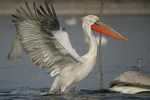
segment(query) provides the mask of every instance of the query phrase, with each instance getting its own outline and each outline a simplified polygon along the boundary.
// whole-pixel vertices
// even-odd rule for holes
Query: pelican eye
[[[95,18],[96,22],[97,21],[101,20],[99,18]]]
[[[99,20],[98,20],[94,23],[100,25],[98,24],[103,23]]]

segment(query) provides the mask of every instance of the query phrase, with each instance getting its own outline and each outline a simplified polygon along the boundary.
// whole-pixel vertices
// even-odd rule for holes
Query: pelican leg
[[[61,93],[64,93],[68,88],[74,84],[74,78],[72,77],[68,77],[68,76],[73,76],[71,75],[70,75],[63,77],[61,77],[60,85],[61,83],[60,87],[61,91],[60,89]]]
[[[59,92],[60,87],[59,89],[59,83],[58,85],[60,77],[59,74],[55,79],[49,92],[49,94],[55,94],[58,90]]]

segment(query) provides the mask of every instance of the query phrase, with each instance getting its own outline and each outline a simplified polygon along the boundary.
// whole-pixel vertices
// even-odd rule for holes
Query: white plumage
[[[130,94],[134,94],[140,92],[146,91],[150,91],[150,75],[147,75],[145,74],[132,71],[127,71],[129,72],[125,72],[111,82],[110,81],[110,85],[109,83],[110,87],[109,90],[118,92]]]
[[[60,30],[59,22],[56,15],[52,3],[49,9],[47,2],[45,2],[46,9],[47,11],[46,12],[42,6],[40,6],[40,10],[36,8],[35,3],[34,4],[34,12],[33,12],[26,2],[26,5],[28,12],[23,9],[25,8],[20,7],[21,11],[17,9],[17,11],[20,16],[16,16],[14,15],[12,16],[19,20],[12,20],[17,24],[15,24],[17,28],[17,32],[19,36],[19,39],[23,48],[26,52],[31,58],[35,65],[40,66],[40,68],[48,68],[51,72],[51,76],[53,76],[57,75],[56,79],[54,81],[49,93],[55,93],[59,92],[64,93],[66,89],[70,86],[75,84],[87,77],[90,73],[94,67],[95,65],[97,53],[97,46],[95,38],[92,33],[92,29],[97,31],[102,27],[107,30],[111,30],[107,33],[111,32],[118,35],[122,40],[126,40],[125,38],[108,26],[102,22],[101,22],[97,16],[91,15],[85,16],[83,19],[83,23],[82,27],[85,34],[88,38],[90,42],[90,47],[88,53],[80,57],[72,47],[67,32]],[[100,28],[96,27],[101,26]]]
[[[102,36],[101,43],[103,47],[105,45],[108,44],[108,39],[106,39],[106,38]],[[85,34],[84,39],[84,41],[87,46],[91,45],[90,44],[90,41],[89,40],[86,36]],[[100,37],[99,36],[95,36],[95,39],[98,46],[99,46],[99,39]]]

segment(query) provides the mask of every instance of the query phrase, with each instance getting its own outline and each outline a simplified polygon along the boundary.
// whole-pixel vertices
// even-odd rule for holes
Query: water
[[[146,92],[132,95],[113,92],[106,90],[109,86],[109,82],[110,82],[122,73],[126,71],[134,71],[141,72],[146,74],[150,74],[150,16],[103,16],[104,22],[116,30],[130,41],[128,42],[119,40],[105,36],[109,41],[108,45],[102,46],[102,62],[104,75],[103,86],[104,90],[99,91],[100,77],[98,59],[97,60],[96,65],[90,75],[85,79],[79,83],[74,86],[72,92],[65,95],[50,95],[42,96],[47,92],[48,92],[50,88],[55,77],[50,77],[49,72],[45,69],[41,69],[35,66],[30,60],[29,56],[23,52],[23,58],[20,62],[9,60],[7,59],[7,55],[11,47],[16,34],[16,30],[14,24],[10,21],[14,18],[6,16],[0,16],[0,57],[0,99],[10,100],[11,99],[19,100],[32,99],[38,100],[59,99],[64,99],[62,100],[71,99],[99,99],[103,100],[112,99],[116,100],[117,99],[136,99],[134,100],[149,99],[150,97],[150,93]],[[88,51],[88,47],[85,46],[83,39],[82,22],[80,18],[84,16],[77,16],[77,24],[73,26],[65,25],[65,21],[71,17],[59,17],[60,22],[62,27],[64,25],[69,35],[73,46],[80,55],[84,54]],[[141,70],[138,70],[137,65],[137,59],[142,57],[141,66]],[[96,36],[100,35],[95,32],[92,33]]]

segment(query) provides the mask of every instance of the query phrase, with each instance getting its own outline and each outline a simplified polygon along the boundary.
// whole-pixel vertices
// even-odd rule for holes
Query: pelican
[[[40,11],[36,6],[34,2],[33,5],[34,9],[33,12],[27,3],[26,1],[25,3],[27,8],[27,12],[23,7],[20,6],[20,10],[17,9],[19,16],[13,15],[12,16],[17,19],[12,21],[15,23],[17,34],[19,34],[19,39],[23,48],[28,55],[29,55],[31,60],[36,66],[40,66],[40,68],[48,68],[51,73],[50,75],[53,76],[57,75],[57,76],[54,81],[50,90],[48,93],[50,94],[59,93],[64,93],[67,88],[79,82],[88,76],[94,67],[96,62],[97,50],[97,45],[95,39],[95,38],[92,33],[92,29],[96,31],[115,38],[127,41],[129,41],[121,35],[110,27],[105,24],[101,21],[100,21],[98,17],[93,15],[88,15],[84,17],[83,18],[83,25],[82,23],[83,30],[85,34],[88,38],[90,41],[90,46],[89,50],[85,55],[81,56],[79,56],[73,48],[70,42],[69,37],[69,36],[66,31],[61,30],[58,19],[57,18],[54,8],[52,4],[50,4],[50,8],[47,3],[46,1],[45,3],[46,11],[41,5],[40,7]]]
[[[7,56],[8,59],[10,60],[14,60],[17,61],[15,60],[20,61],[22,58],[22,56],[20,44],[18,39],[18,35],[17,34],[13,42],[13,45],[10,51],[9,50],[9,54]],[[11,55],[12,55],[12,56],[11,57]]]
[[[77,19],[75,17],[71,17],[71,18],[66,20],[65,23],[66,25],[75,26],[77,23]]]
[[[121,92],[119,93],[133,94],[145,91],[150,91],[150,75],[145,75],[147,74],[140,73],[133,71],[128,71],[126,72],[125,72],[111,82],[109,83],[110,87],[109,90],[112,91]]]
[[[108,44],[108,40],[104,37],[102,35],[102,39],[101,42],[102,46]],[[86,35],[84,35],[83,39],[86,45],[89,46],[90,44],[89,45],[90,42]],[[98,46],[99,46],[99,39],[100,37],[99,36],[95,36],[95,39]]]
[[[141,69],[140,61],[141,63],[142,59],[140,58],[138,59],[137,60],[138,69]]]

